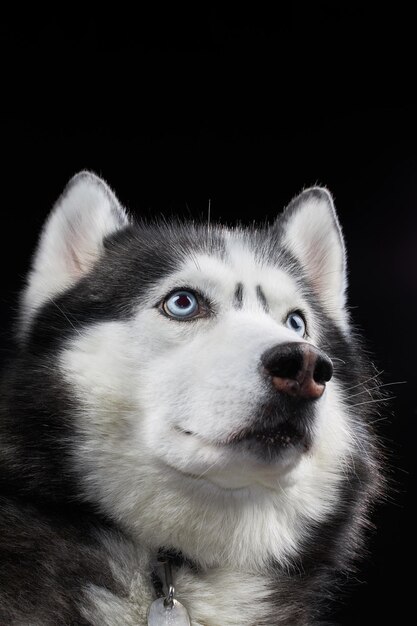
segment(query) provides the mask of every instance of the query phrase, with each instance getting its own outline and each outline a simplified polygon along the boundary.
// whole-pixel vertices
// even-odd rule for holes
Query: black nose
[[[262,356],[261,361],[264,368],[271,378],[273,386],[280,392],[288,395],[312,400],[321,397],[325,388],[325,384],[332,378],[333,368],[331,360],[317,348],[307,343],[301,342],[292,342],[278,345],[266,351]]]

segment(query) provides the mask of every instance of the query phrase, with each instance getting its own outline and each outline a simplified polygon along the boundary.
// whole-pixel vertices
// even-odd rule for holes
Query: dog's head
[[[82,173],[73,178],[46,222],[22,299],[20,330],[22,347],[40,363],[47,362],[66,390],[67,412],[71,417],[70,471],[76,473],[84,497],[98,504],[152,545],[171,545],[195,556],[197,550],[208,563],[215,544],[225,556],[227,542],[236,544],[252,532],[253,551],[263,556],[261,535],[278,557],[292,550],[306,519],[320,521],[333,509],[342,477],[354,449],[350,418],[343,400],[343,391],[358,380],[345,305],[346,270],[343,239],[330,194],[322,188],[310,188],[296,197],[272,226],[261,228],[226,228],[209,224],[133,223],[105,183],[91,173]],[[252,529],[258,508],[262,513],[260,536]]]

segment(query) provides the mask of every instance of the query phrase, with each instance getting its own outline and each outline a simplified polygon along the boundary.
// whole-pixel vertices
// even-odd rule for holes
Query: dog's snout
[[[331,360],[319,349],[307,343],[297,342],[291,342],[278,345],[266,351],[263,355],[261,361],[264,368],[271,379],[273,386],[280,392],[290,396],[314,400],[321,397],[325,388],[325,384],[332,378],[333,368]]]

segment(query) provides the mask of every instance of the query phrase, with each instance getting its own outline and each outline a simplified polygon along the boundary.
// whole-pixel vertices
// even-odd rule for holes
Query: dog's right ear
[[[277,223],[282,234],[282,243],[299,263],[303,272],[315,294],[333,320],[346,328],[347,317],[346,306],[346,293],[347,279],[345,246],[342,232],[331,195],[327,189],[319,187],[310,187],[293,199],[279,219]]]
[[[90,270],[103,251],[103,242],[106,237],[128,225],[129,218],[114,194],[106,183],[93,173],[83,171],[74,176],[69,182],[45,223],[22,296],[19,329],[21,337],[24,337],[31,322],[38,309],[46,302],[72,286]]]

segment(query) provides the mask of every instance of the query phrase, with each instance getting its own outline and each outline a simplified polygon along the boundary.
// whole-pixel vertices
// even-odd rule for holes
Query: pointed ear
[[[22,295],[21,305],[20,328],[23,335],[39,307],[49,299],[69,288],[90,270],[103,251],[103,242],[106,237],[129,224],[128,216],[107,184],[93,173],[82,171],[72,178],[54,207],[43,228],[38,246],[34,256],[26,287]]]
[[[329,314],[334,320],[344,325],[347,317],[345,309],[345,293],[347,285],[346,266],[346,254],[342,231],[335,210],[332,197],[327,189],[319,187],[314,187],[305,190],[291,202],[280,219],[279,223],[283,233],[283,244],[300,263],[311,286]]]

